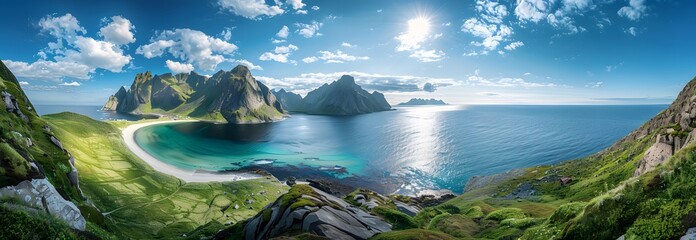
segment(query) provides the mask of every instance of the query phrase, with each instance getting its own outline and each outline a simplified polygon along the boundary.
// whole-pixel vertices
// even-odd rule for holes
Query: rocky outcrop
[[[55,217],[64,220],[70,226],[75,229],[83,231],[86,229],[86,221],[77,206],[73,203],[62,198],[61,196],[51,183],[46,179],[33,179],[24,181],[15,186],[11,186],[0,188],[0,198],[12,198],[22,202],[22,205],[35,209],[40,209]]]
[[[153,75],[149,72],[137,74],[129,91],[122,87],[117,93],[109,97],[103,108],[105,110],[114,110],[119,112],[135,114],[149,114],[153,113],[179,115],[184,115],[196,118],[211,118],[215,120],[222,118],[231,123],[258,123],[276,121],[285,117],[284,110],[271,91],[263,84],[256,81],[247,67],[240,65],[229,71],[220,71],[210,78],[193,72],[189,73]]]
[[[248,221],[244,228],[244,238],[248,240],[267,239],[275,237],[291,232],[305,232],[333,239],[367,239],[378,233],[386,232],[391,230],[391,225],[357,207],[352,206],[343,200],[307,185],[298,184],[292,187],[290,191],[268,206],[253,218]]]
[[[378,92],[369,93],[356,84],[354,78],[348,75],[344,75],[338,80],[330,84],[325,84],[318,88],[308,93],[302,100],[299,106],[294,103],[286,102],[285,105],[292,106],[291,111],[302,112],[310,114],[327,115],[353,115],[390,110],[391,107],[382,94]],[[287,100],[287,98],[281,98],[281,102]],[[296,96],[291,98],[297,100]]]
[[[655,136],[655,140],[652,144],[646,151],[643,157],[638,163],[634,172],[634,176],[639,176],[655,168],[669,159],[675,153],[684,147],[694,142],[696,136],[693,123],[696,118],[696,78],[688,83],[670,106],[639,128],[635,130],[609,148],[604,150],[600,154],[614,150],[622,147],[627,143],[649,136]]]
[[[2,97],[5,107],[6,111],[7,111],[14,114],[26,122],[28,121],[28,117],[22,112],[15,97],[15,96],[6,91],[2,91],[1,93],[0,91],[0,97]]]
[[[646,151],[637,168],[634,172],[634,176],[639,176],[643,174],[656,168],[657,166],[665,161],[674,154],[674,137],[669,135],[664,135],[658,134],[656,142]]]
[[[406,102],[400,103],[397,105],[447,105],[444,101],[431,98],[431,99],[430,99],[413,98]]]

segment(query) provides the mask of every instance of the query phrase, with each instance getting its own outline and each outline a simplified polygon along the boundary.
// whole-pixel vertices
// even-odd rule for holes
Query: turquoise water
[[[440,106],[400,107],[396,110],[348,117],[336,117],[296,114],[281,122],[252,125],[235,125],[204,123],[176,123],[149,126],[138,130],[135,137],[137,143],[146,151],[161,160],[184,169],[233,170],[264,169],[281,179],[288,177],[341,179],[341,183],[361,187],[369,187],[385,193],[413,194],[425,189],[448,189],[459,193],[470,176],[499,173],[510,169],[553,163],[586,156],[607,147],[667,107],[666,105],[646,105],[642,106]]]

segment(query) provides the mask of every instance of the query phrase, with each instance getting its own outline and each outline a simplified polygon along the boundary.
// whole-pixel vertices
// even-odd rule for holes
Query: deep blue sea
[[[175,166],[187,169],[228,170],[265,169],[281,179],[290,176],[300,178],[323,178],[340,179],[342,183],[359,187],[368,187],[384,193],[413,194],[425,189],[447,189],[460,193],[470,176],[500,173],[510,169],[553,163],[587,156],[607,147],[667,107],[667,105],[613,106],[519,106],[476,105],[472,106],[437,106],[397,107],[396,110],[348,117],[338,117],[295,114],[281,122],[252,125],[236,125],[204,123],[180,123],[150,126],[136,132],[136,142],[152,155]]]

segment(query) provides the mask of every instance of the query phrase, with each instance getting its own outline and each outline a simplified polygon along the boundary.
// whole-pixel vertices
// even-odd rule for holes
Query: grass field
[[[103,217],[98,214],[89,217],[90,221],[98,224],[120,236],[139,239],[148,238],[168,238],[184,236],[204,225],[223,225],[244,220],[254,215],[288,189],[273,178],[266,178],[233,182],[217,183],[186,183],[176,178],[157,172],[127,149],[121,137],[121,128],[131,124],[144,122],[100,122],[71,112],[44,116],[65,146],[74,155],[79,173],[80,185],[87,198],[103,213]]]

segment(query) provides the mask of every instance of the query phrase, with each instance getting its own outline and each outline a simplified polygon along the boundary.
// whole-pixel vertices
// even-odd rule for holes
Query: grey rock
[[[24,181],[15,186],[9,186],[0,189],[0,197],[9,197],[21,200],[25,204],[29,207],[43,210],[55,217],[63,220],[71,227],[78,230],[84,231],[86,227],[86,221],[75,204],[62,198],[61,196],[51,183],[46,179],[33,179]]]
[[[673,147],[669,144],[658,141],[651,146],[646,152],[641,160],[639,161],[637,169],[634,172],[634,176],[639,176],[649,171],[653,170],[657,166],[662,163],[670,157],[673,153]]]
[[[422,210],[418,208],[419,207],[409,205],[405,203],[398,201],[396,201],[394,202],[398,210],[412,217],[416,215]]]
[[[51,142],[62,150],[64,151],[65,150],[61,142],[54,136],[50,136],[50,140]]]
[[[679,239],[682,240],[696,240],[696,227],[691,227],[693,228],[689,228],[686,232],[685,235],[684,235]]]
[[[6,91],[2,91],[1,93],[0,91],[0,97],[2,97],[5,107],[6,111],[7,111],[14,114],[26,122],[28,121],[28,117],[22,112],[15,97],[13,95]]]

